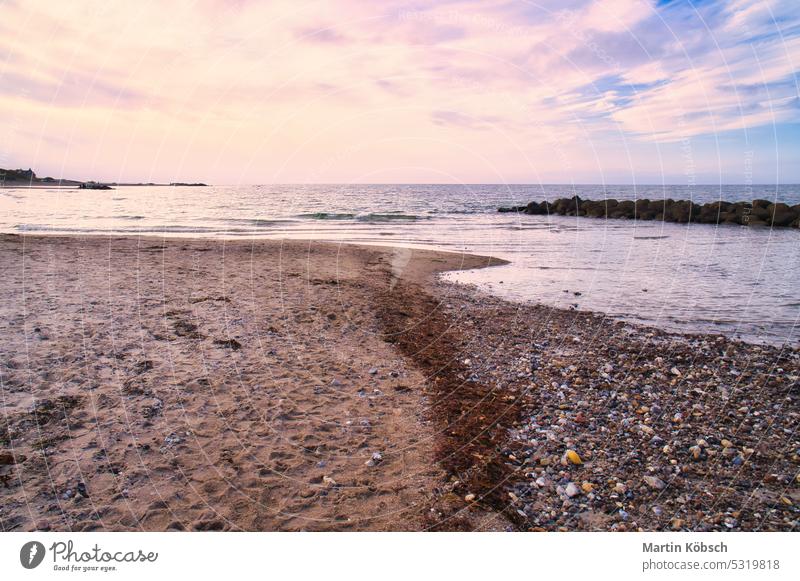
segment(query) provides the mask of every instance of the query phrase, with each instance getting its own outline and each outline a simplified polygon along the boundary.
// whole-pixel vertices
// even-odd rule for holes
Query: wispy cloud
[[[174,177],[176,171],[218,181],[301,181],[310,173],[322,181],[347,180],[386,171],[387,178],[420,181],[425,175],[401,175],[388,168],[439,165],[429,169],[473,181],[499,175],[515,181],[536,175],[567,182],[573,175],[599,175],[622,158],[680,175],[681,154],[652,161],[652,146],[665,156],[676,142],[799,122],[797,67],[800,56],[800,15],[793,0],[738,0],[730,2],[547,0],[532,3],[503,0],[402,1],[270,2],[187,0],[164,5],[156,2],[32,2],[4,3],[0,31],[0,116],[17,120],[4,126],[5,157],[48,167],[79,167],[79,173],[118,178]],[[569,151],[570,169],[553,151],[553,143]],[[343,144],[360,154],[341,157]],[[781,147],[800,148],[797,139]]]

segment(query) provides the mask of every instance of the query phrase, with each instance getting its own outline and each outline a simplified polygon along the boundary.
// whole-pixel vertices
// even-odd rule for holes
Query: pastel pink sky
[[[347,0],[332,2],[297,1],[57,2],[0,0],[0,167],[33,167],[38,174],[112,181],[204,181],[216,183],[323,182],[587,183],[800,182],[800,111],[797,76],[800,53],[800,15],[795,0],[737,0],[727,3],[629,0],[378,2]]]

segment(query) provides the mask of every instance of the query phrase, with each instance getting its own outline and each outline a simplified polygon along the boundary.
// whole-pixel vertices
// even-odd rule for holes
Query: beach
[[[795,530],[798,525],[798,390],[800,358],[797,347],[754,346],[717,335],[684,335],[616,321],[599,314],[503,300],[471,287],[438,280],[436,272],[490,267],[503,261],[465,253],[294,240],[222,240],[136,236],[55,236],[6,234],[0,241],[2,311],[0,341],[3,415],[0,419],[0,527],[5,531],[168,530]]]

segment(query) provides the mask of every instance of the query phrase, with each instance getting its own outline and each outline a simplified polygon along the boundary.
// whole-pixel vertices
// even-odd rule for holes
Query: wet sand
[[[435,281],[435,271],[493,265],[490,258],[428,251],[290,241],[222,241],[153,238],[5,236],[0,241],[2,311],[0,345],[3,414],[0,418],[0,529],[7,530],[468,530],[793,529],[797,527],[797,404],[798,350],[753,347],[715,337],[685,337],[617,323],[596,315],[505,302],[468,288]],[[564,455],[571,448],[581,455],[581,464],[570,463]]]

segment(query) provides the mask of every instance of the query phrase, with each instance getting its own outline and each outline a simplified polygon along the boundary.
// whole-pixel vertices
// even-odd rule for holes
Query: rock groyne
[[[718,201],[705,204],[698,204],[688,200],[619,200],[611,199],[592,201],[575,196],[571,198],[563,198],[553,201],[531,202],[525,206],[507,207],[498,208],[498,212],[514,212],[532,215],[545,215],[580,216],[604,218],[652,220],[680,223],[724,224],[756,226],[800,228],[800,204],[792,206],[759,199],[749,202],[730,202]]]

